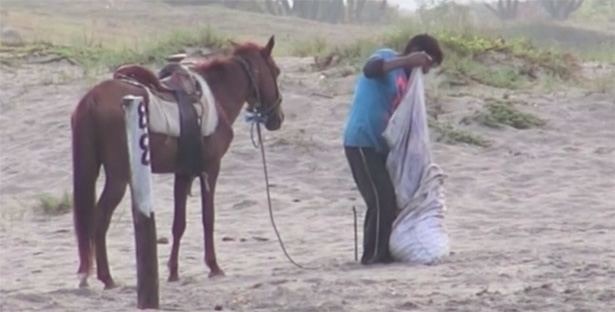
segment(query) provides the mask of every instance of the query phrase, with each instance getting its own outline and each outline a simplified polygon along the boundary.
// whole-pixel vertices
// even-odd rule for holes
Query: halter
[[[246,118],[248,122],[266,123],[272,113],[278,109],[281,104],[282,99],[281,98],[276,80],[270,68],[269,71],[271,73],[276,89],[277,96],[275,102],[270,107],[266,107],[263,105],[261,95],[252,70],[249,62],[242,57],[237,56],[233,59],[238,62],[248,77],[252,92],[254,93],[255,102],[253,107],[246,108],[248,115]]]

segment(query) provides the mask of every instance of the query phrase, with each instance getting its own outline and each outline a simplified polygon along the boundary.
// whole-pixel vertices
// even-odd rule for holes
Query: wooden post
[[[156,230],[152,199],[152,183],[149,145],[147,113],[142,97],[129,95],[123,98],[123,106],[125,113],[125,119],[130,169],[130,182],[133,222],[134,223],[137,267],[137,285],[138,309],[159,309],[159,290]]]

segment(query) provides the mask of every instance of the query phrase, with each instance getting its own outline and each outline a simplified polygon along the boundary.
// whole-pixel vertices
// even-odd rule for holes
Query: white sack
[[[395,189],[397,203],[400,211],[393,225],[389,246],[392,255],[396,260],[410,263],[429,264],[436,263],[449,253],[449,244],[448,235],[443,221],[446,208],[442,186],[444,177],[443,171],[432,160],[429,139],[422,69],[414,69],[410,79],[410,85],[402,101],[396,110],[383,134],[390,148],[386,166]]]

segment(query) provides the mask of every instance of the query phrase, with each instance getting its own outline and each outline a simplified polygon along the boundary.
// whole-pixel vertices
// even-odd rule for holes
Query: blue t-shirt
[[[382,135],[387,125],[389,120],[402,98],[406,87],[408,78],[403,68],[399,68],[388,72],[384,75],[379,77],[367,78],[362,72],[357,81],[352,106],[346,123],[344,137],[344,146],[351,147],[369,147],[374,148],[379,152],[384,152],[388,150],[386,143]],[[388,60],[398,56],[396,52],[390,49],[380,49],[373,54],[368,61],[378,58]]]

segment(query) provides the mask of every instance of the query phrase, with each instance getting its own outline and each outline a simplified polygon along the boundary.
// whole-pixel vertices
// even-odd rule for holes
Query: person
[[[402,54],[387,48],[377,50],[367,61],[356,83],[353,101],[345,126],[344,137],[344,149],[354,179],[367,207],[364,222],[362,264],[387,263],[393,261],[389,252],[389,238],[397,210],[395,191],[386,168],[386,162],[388,147],[382,135],[392,114],[403,98],[408,81],[413,68],[420,68],[427,74],[431,68],[440,65],[443,59],[443,54],[436,39],[428,34],[420,34],[411,38]]]

